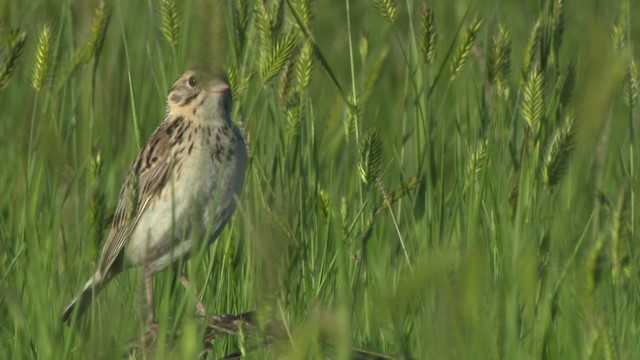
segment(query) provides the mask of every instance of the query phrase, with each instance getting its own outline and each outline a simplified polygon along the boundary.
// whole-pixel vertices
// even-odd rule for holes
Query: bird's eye
[[[194,87],[196,86],[197,82],[196,76],[194,75],[193,75],[188,78],[188,82],[189,86]]]

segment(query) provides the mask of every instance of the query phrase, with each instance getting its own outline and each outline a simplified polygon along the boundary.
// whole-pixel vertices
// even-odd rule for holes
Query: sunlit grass
[[[110,283],[79,322],[68,328],[60,320],[62,310],[94,270],[126,170],[142,144],[163,119],[165,95],[173,79],[191,65],[226,68],[233,88],[234,119],[244,131],[251,157],[240,208],[213,246],[199,250],[179,270],[189,274],[192,292],[179,287],[177,271],[168,270],[155,277],[156,307],[163,336],[154,349],[158,358],[194,358],[203,352],[204,327],[196,319],[195,292],[213,314],[256,311],[261,330],[274,335],[268,346],[250,333],[214,341],[206,357],[215,358],[238,352],[257,358],[346,358],[357,349],[406,358],[632,358],[640,353],[640,305],[637,196],[638,82],[637,57],[640,5],[630,0],[569,2],[552,0],[514,5],[486,0],[473,2],[256,0],[194,1],[149,0],[104,2],[10,1],[0,7],[0,156],[2,161],[0,202],[0,358],[119,358],[139,346],[146,324],[138,270],[128,271]]]

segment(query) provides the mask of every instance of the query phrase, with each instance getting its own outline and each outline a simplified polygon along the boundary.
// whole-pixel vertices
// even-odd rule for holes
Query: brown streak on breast
[[[180,179],[182,167],[183,164],[181,162],[176,169],[176,181],[178,181]]]
[[[181,116],[177,116],[179,117],[176,117],[166,129],[167,130],[165,130],[168,135],[172,135],[174,130],[183,123],[184,118]]]
[[[187,122],[185,126],[183,126],[177,131],[176,138],[177,143],[182,143],[184,139],[183,138],[185,133],[189,128],[191,124],[190,122]]]
[[[214,156],[215,154],[215,159],[219,162],[221,162],[222,157],[224,154],[224,150],[221,144],[220,145],[219,143],[215,145]]]

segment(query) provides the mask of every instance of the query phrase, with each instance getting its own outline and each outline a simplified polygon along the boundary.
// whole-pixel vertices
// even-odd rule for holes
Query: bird
[[[230,85],[225,73],[192,68],[183,73],[173,84],[167,96],[164,120],[153,133],[132,162],[121,189],[115,213],[94,274],[87,280],[81,292],[64,309],[62,319],[67,324],[84,313],[95,297],[113,277],[127,269],[136,267],[143,269],[146,302],[149,309],[149,325],[152,331],[157,331],[158,326],[153,309],[152,276],[188,256],[204,242],[211,243],[217,238],[235,211],[242,192],[247,164],[246,146],[240,130],[231,120],[232,100]],[[203,237],[194,234],[209,234]]]

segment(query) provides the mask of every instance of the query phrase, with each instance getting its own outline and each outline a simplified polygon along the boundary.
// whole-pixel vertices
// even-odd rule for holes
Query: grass
[[[94,269],[125,172],[140,147],[163,118],[165,96],[173,80],[190,65],[223,66],[229,74],[234,93],[234,117],[248,141],[252,161],[237,214],[213,246],[199,250],[180,267],[212,314],[257,311],[261,327],[281,329],[269,347],[248,333],[215,341],[210,351],[203,354],[203,327],[196,322],[193,294],[180,288],[174,269],[159,274],[153,282],[161,331],[175,336],[162,338],[155,348],[155,358],[218,358],[237,351],[250,358],[349,358],[352,347],[404,358],[459,358],[630,359],[640,352],[640,248],[636,231],[639,179],[635,166],[638,160],[638,50],[640,4],[630,0],[505,2],[391,1],[226,0],[77,2],[69,1],[5,2],[0,7],[0,157],[2,161],[0,203],[0,358],[122,358],[146,330],[138,270],[119,275],[97,298],[83,319],[67,328],[60,321],[60,313]],[[153,357],[151,352],[137,351],[129,357]]]

